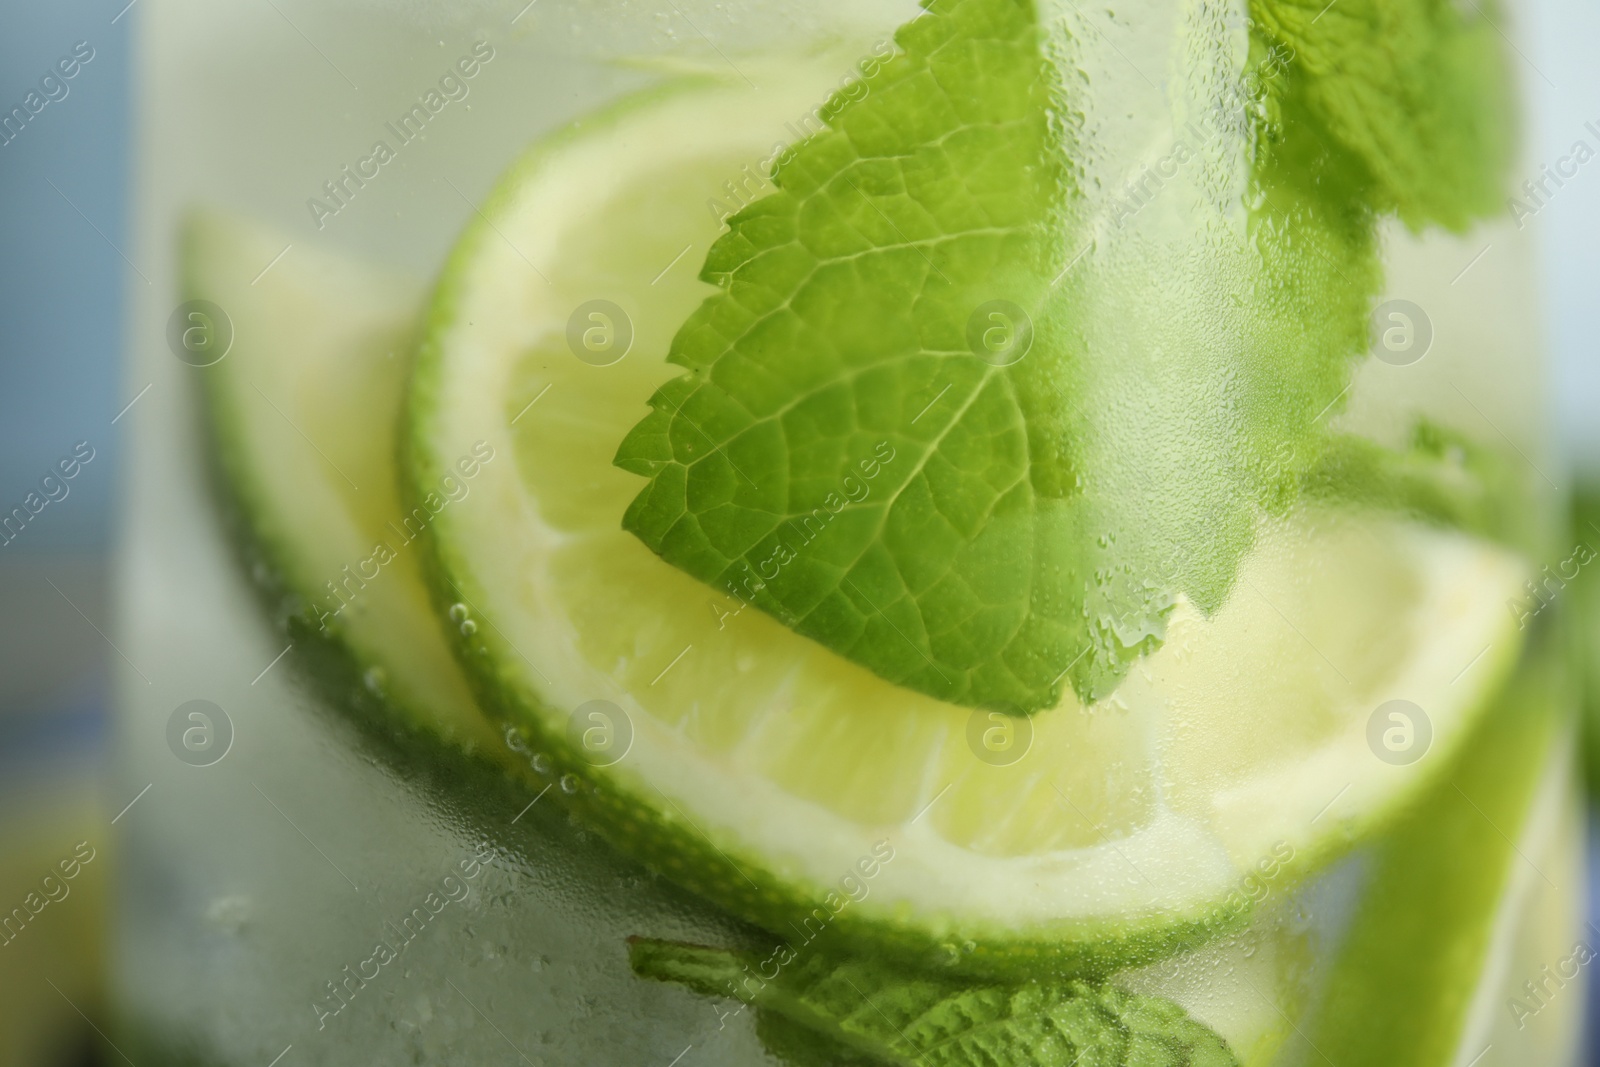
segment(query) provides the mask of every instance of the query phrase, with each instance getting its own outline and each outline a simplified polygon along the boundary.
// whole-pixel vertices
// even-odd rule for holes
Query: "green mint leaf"
[[[629,943],[630,963],[640,977],[682,984],[705,995],[735,998],[757,1008],[763,1021],[757,1024],[772,1051],[799,1067],[868,1063],[896,1067],[968,1067],[972,1064],[1015,1067],[1237,1067],[1238,1061],[1223,1040],[1172,1002],[1081,981],[1045,981],[1016,984],[975,983],[908,975],[882,963],[861,959],[845,960],[783,948],[770,954],[741,953],[678,943],[634,938]]]
[[[1449,0],[1252,0],[1250,8],[1257,32],[1290,59],[1280,90],[1302,96],[1306,114],[1327,138],[1358,158],[1371,202],[1380,213],[1395,213],[1415,231],[1431,223],[1456,231],[1499,209],[1513,149],[1512,94],[1504,47],[1491,18],[1495,5],[1465,5]]]
[[[841,1044],[819,1031],[808,1028],[774,1012],[757,1010],[755,1027],[757,1037],[768,1052],[791,1067],[882,1067],[883,1061],[869,1057],[848,1046]]]
[[[1107,696],[1137,658],[1157,647],[1179,594],[1209,612],[1225,601],[1262,513],[1287,507],[1324,440],[1318,419],[1344,393],[1353,357],[1367,348],[1366,315],[1379,278],[1370,208],[1362,200],[1329,196],[1325,171],[1350,161],[1294,126],[1256,151],[1243,71],[1215,101],[1214,135],[1191,122],[1181,133],[1191,164],[1138,210],[1082,178],[1082,159],[1136,157],[1145,143],[1099,145],[1073,115],[1112,103],[1094,98],[1062,53],[1109,46],[1043,27],[1028,0],[928,0],[923,14],[896,33],[899,53],[865,81],[866,94],[828,104],[830,127],[783,155],[773,179],[778,191],[740,211],[709,254],[702,276],[720,287],[677,333],[669,358],[688,369],[651,398],[652,411],[621,443],[616,464],[649,479],[623,524],[666,560],[894,682],[957,703],[1026,713],[1055,705],[1065,681],[1086,701]],[[1193,56],[1198,84],[1213,86],[1217,59]]]
[[[1507,544],[1523,546],[1538,544],[1538,535],[1528,521],[1537,510],[1517,472],[1504,455],[1427,419],[1416,422],[1408,448],[1392,450],[1360,436],[1339,435],[1331,439],[1328,447],[1302,478],[1302,494],[1309,499],[1392,512],[1437,525],[1463,530]]]

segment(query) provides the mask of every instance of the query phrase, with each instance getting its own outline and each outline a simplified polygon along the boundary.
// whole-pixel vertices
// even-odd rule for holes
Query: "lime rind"
[[[281,263],[275,260],[291,242],[275,231],[213,209],[198,209],[187,215],[181,241],[185,299],[211,301],[227,316],[233,345],[217,363],[198,368],[220,497],[251,576],[295,644],[316,643],[336,652],[336,658],[316,657],[343,705],[353,685],[392,727],[422,733],[466,751],[504,752],[498,736],[481,715],[437,630],[416,567],[416,551],[386,529],[380,536],[398,551],[372,580],[347,571],[372,556],[373,540],[356,512],[364,505],[398,523],[392,442],[422,288],[411,281],[313,247]],[[348,432],[317,435],[318,415],[301,404],[338,401]],[[330,387],[340,373],[363,386],[354,398]],[[368,485],[365,493],[346,481],[353,470]],[[353,599],[346,612],[329,583]]]

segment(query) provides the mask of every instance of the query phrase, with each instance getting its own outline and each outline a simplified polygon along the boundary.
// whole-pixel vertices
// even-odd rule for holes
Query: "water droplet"
[[[551,769],[551,765],[547,756],[542,753],[537,753],[532,757],[531,764],[534,770],[541,775],[548,775]]]
[[[470,619],[461,622],[459,626],[460,633],[464,636],[472,636],[478,629],[476,622]]]
[[[465,603],[457,602],[448,609],[449,616],[451,620],[459,623],[466,620],[469,614],[469,608]]]
[[[560,784],[563,791],[569,795],[577,792],[579,785],[579,779],[574,775],[569,773],[562,776],[560,780]]]
[[[386,681],[386,672],[380,667],[374,666],[368,668],[363,674],[363,683],[369,692],[375,695],[382,695]]]
[[[205,917],[208,922],[230,934],[237,935],[241,933],[250,920],[253,909],[249,897],[239,895],[229,895],[216,898],[207,907]]]

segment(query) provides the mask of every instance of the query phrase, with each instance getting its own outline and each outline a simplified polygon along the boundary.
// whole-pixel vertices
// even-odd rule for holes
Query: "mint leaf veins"
[[[971,1064],[1019,1067],[1235,1067],[1239,1062],[1221,1038],[1172,1002],[1087,982],[1047,980],[1015,984],[974,983],[904,974],[887,965],[863,959],[837,959],[809,953],[782,966],[772,978],[759,975],[758,956],[673,942],[634,938],[629,942],[630,964],[640,977],[680,983],[704,995],[737,999],[758,1009],[757,1032],[772,1051],[797,1067],[964,1067]]]
[[[1286,120],[1312,109],[1308,82],[1253,32],[1250,69],[1229,71],[1228,27],[1190,13],[1170,57],[1140,56],[1161,85],[1108,42],[1100,13],[1043,22],[1030,0],[926,0],[923,14],[896,32],[897,55],[866,80],[866,94],[829,102],[830,126],[780,157],[771,194],[738,212],[709,254],[701,277],[719,286],[677,333],[668,358],[687,370],[652,396],[650,413],[623,440],[615,463],[648,479],[623,524],[664,559],[891,681],[949,701],[1025,714],[1056,704],[1065,683],[1087,702],[1108,695],[1137,658],[1157,647],[1178,596],[1209,612],[1226,600],[1262,514],[1285,510],[1329,441],[1324,415],[1337,405],[1368,342],[1366,318],[1380,278],[1368,166],[1315,122]]]

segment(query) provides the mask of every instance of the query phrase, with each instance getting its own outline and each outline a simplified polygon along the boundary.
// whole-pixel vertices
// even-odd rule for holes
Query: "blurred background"
[[[56,1067],[94,1063],[93,1028],[102,1008],[96,978],[106,902],[112,801],[96,791],[109,752],[108,681],[115,650],[109,640],[109,566],[119,494],[118,427],[137,403],[120,370],[124,293],[147,282],[124,254],[138,0],[9,0],[0,11],[0,114],[18,105],[57,59],[83,41],[94,54],[46,116],[0,144],[0,513],[20,504],[61,458],[85,441],[93,456],[73,481],[0,550],[0,902],[21,901],[57,858],[79,841],[93,841],[103,862],[89,862],[63,898],[0,950],[0,1067]],[[1600,168],[1581,170],[1529,223],[1542,239],[1542,312],[1551,364],[1550,415],[1577,485],[1600,482],[1600,240]],[[1600,119],[1600,69],[1591,52],[1600,35],[1600,0],[1535,0],[1527,61],[1534,159],[1556,159]],[[1579,527],[1600,539],[1600,509],[1580,500]],[[1600,578],[1586,570],[1581,599],[1600,605]],[[1590,631],[1591,659],[1600,675],[1600,637]],[[1591,991],[1591,1018],[1600,1017],[1600,997]]]
[[[119,464],[115,418],[122,405],[121,343],[123,292],[141,279],[122,258],[130,140],[132,48],[138,11],[88,0],[10,0],[0,8],[0,111],[9,113],[76,42],[87,42],[94,56],[67,85],[68,92],[0,147],[0,499],[9,514],[78,442],[88,442],[94,457],[0,552],[0,901],[22,902],[56,861],[79,841],[92,841],[100,854],[40,916],[0,950],[0,1066],[53,1067],[94,1062],[89,1019],[99,1019],[98,959],[106,900],[108,814],[96,789],[108,752],[109,643],[108,550],[112,544]]]

